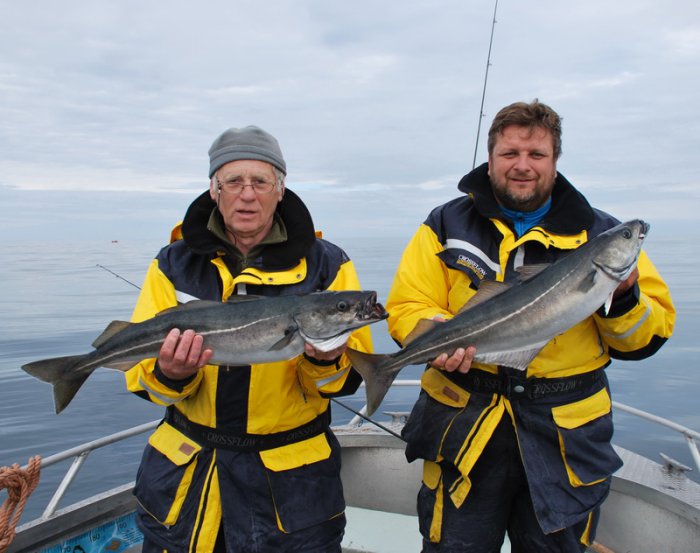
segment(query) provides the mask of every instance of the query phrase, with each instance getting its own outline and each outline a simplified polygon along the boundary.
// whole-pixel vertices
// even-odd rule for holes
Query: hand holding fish
[[[476,353],[476,349],[473,345],[466,348],[457,348],[450,356],[446,353],[441,354],[430,363],[431,366],[449,372],[453,372],[457,371],[466,374],[469,370],[474,357]]]
[[[158,365],[162,373],[167,377],[173,380],[182,380],[194,374],[209,362],[213,354],[213,349],[203,349],[204,338],[193,330],[189,329],[181,333],[179,329],[172,329],[167,335],[159,351],[158,360]]]
[[[443,353],[430,362],[430,366],[449,372],[457,371],[465,374],[469,371],[471,364],[476,353],[476,349],[473,345],[466,348],[458,348],[450,355]],[[445,323],[447,319],[437,316],[432,319],[437,322]]]
[[[639,276],[639,272],[636,266],[631,273],[625,280],[621,281],[613,293],[613,299],[618,297],[626,292],[631,288],[632,288],[637,281]]]

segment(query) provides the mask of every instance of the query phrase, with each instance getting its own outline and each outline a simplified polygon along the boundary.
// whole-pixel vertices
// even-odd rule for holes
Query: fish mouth
[[[602,263],[596,262],[594,259],[593,263],[598,269],[616,280],[621,281],[625,279],[629,276],[636,265],[639,256],[635,256],[635,258],[628,264],[618,267],[608,266]]]
[[[366,300],[360,305],[356,314],[358,319],[363,320],[373,320],[378,321],[388,318],[388,314],[383,305],[377,301],[377,296],[376,292],[372,292],[368,296]]]
[[[649,231],[650,227],[650,224],[644,221],[640,220],[639,222],[641,226],[641,228],[639,232],[639,238],[640,240],[644,240]]]

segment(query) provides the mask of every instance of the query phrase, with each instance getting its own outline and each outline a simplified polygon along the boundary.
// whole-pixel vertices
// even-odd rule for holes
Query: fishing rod
[[[404,441],[400,435],[369,417],[355,410],[346,404],[334,398],[330,398],[330,400],[365,420],[373,424],[379,428]],[[141,287],[108,268],[100,264],[96,264],[96,266],[106,271],[141,291]]]
[[[495,29],[498,0],[495,1],[489,45],[482,93],[481,104],[478,122],[475,146],[472,169],[474,169],[476,165],[476,160],[479,143],[479,139],[482,120],[484,116],[484,111],[483,111],[485,99],[489,69],[491,65],[491,55],[494,33]]]

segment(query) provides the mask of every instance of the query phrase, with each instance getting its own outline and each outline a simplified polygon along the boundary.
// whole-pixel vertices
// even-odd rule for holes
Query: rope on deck
[[[26,469],[21,468],[18,464],[14,464],[10,467],[5,466],[0,468],[0,491],[7,488],[7,498],[0,508],[0,553],[5,553],[15,536],[15,530],[27,501],[29,497],[39,483],[40,473],[41,457],[37,455],[29,459]]]

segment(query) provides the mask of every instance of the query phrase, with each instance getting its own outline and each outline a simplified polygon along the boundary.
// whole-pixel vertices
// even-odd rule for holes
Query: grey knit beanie
[[[258,160],[270,163],[286,175],[286,165],[281,150],[277,141],[273,136],[256,126],[249,126],[242,128],[231,128],[222,133],[213,143],[209,150],[210,165],[209,172],[210,179],[220,167],[229,162],[237,160]]]

